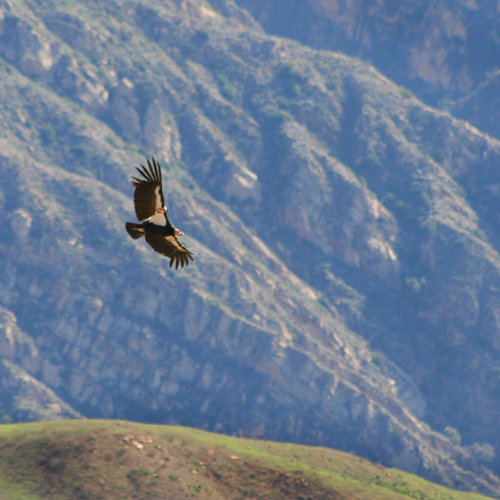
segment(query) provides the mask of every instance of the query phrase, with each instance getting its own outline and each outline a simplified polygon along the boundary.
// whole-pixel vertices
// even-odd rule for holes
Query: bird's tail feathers
[[[142,224],[133,223],[127,222],[125,226],[128,233],[133,239],[139,239],[140,237],[144,236],[145,233]]]

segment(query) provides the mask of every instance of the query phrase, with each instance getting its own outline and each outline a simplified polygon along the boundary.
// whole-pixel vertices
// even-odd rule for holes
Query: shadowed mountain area
[[[339,51],[370,62],[391,79],[408,87],[422,99],[434,105],[444,98],[456,99],[466,95],[478,87],[500,63],[500,27],[499,6],[497,0],[459,0],[452,2],[444,0],[404,0],[400,1],[354,0],[271,0],[267,2],[253,2],[249,0],[235,0],[238,4],[247,9],[269,33],[294,39],[315,48]]]
[[[500,142],[447,112],[429,107],[369,64],[340,53],[317,49],[267,34],[256,18],[230,0],[151,1],[0,0],[0,379],[2,390],[2,422],[71,418],[112,418],[192,426],[222,433],[265,436],[269,439],[338,448],[461,489],[500,497],[500,470],[493,459],[500,445],[497,423],[500,417],[500,200]],[[193,264],[176,272],[143,241],[132,241],[125,231],[124,222],[134,220],[130,176],[153,154],[162,165],[165,196],[172,222],[186,234],[181,240],[195,255]],[[466,110],[469,100],[452,103]]]

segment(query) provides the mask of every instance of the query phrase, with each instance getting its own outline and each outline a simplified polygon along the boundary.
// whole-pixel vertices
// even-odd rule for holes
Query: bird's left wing
[[[139,221],[143,221],[149,219],[158,213],[157,211],[163,208],[165,204],[163,194],[161,169],[159,163],[152,157],[152,163],[147,159],[148,168],[141,165],[141,168],[136,168],[143,178],[132,178],[132,183],[135,187],[134,196],[134,204],[136,215]],[[159,225],[166,225],[166,217],[163,223],[163,212],[158,220],[153,222],[159,222]]]
[[[145,237],[148,244],[157,252],[170,258],[170,268],[175,262],[175,268],[187,266],[190,258],[193,261],[192,253],[183,246],[175,236],[168,236],[152,234],[146,234]]]

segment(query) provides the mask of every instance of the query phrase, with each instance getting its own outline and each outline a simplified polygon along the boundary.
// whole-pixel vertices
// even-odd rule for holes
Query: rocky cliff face
[[[11,312],[2,307],[0,311],[0,383],[2,398],[0,409],[2,423],[8,423],[14,421],[23,421],[51,419],[83,418],[80,414],[74,410],[50,389],[31,374],[43,369],[44,360],[39,357],[35,344],[30,336],[20,330],[15,317]]]
[[[476,461],[467,448],[455,446],[438,432],[450,424],[461,432],[466,446],[478,441],[499,445],[495,426],[500,410],[495,391],[498,356],[498,203],[494,186],[499,184],[500,143],[447,114],[425,106],[370,66],[342,55],[315,50],[266,34],[251,16],[231,2],[94,2],[90,4],[1,1],[0,169],[2,173],[0,204],[0,280],[2,380],[22,380],[38,388],[39,413],[10,413],[16,419],[83,415],[178,423],[214,430],[338,447],[457,486],[499,494],[500,481]],[[187,234],[185,244],[197,253],[194,264],[177,272],[142,242],[130,241],[122,225],[133,218],[129,177],[148,154],[156,154],[164,168],[165,192],[173,222]]]

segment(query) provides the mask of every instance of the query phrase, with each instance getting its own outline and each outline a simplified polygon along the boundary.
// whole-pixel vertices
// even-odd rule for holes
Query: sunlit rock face
[[[37,32],[28,22],[16,16],[11,16],[7,15],[2,18],[2,49],[3,57],[12,63],[18,65],[21,71],[32,77],[42,77],[47,75],[50,71],[54,63],[53,51],[58,49],[54,46],[52,46],[47,38]]]

